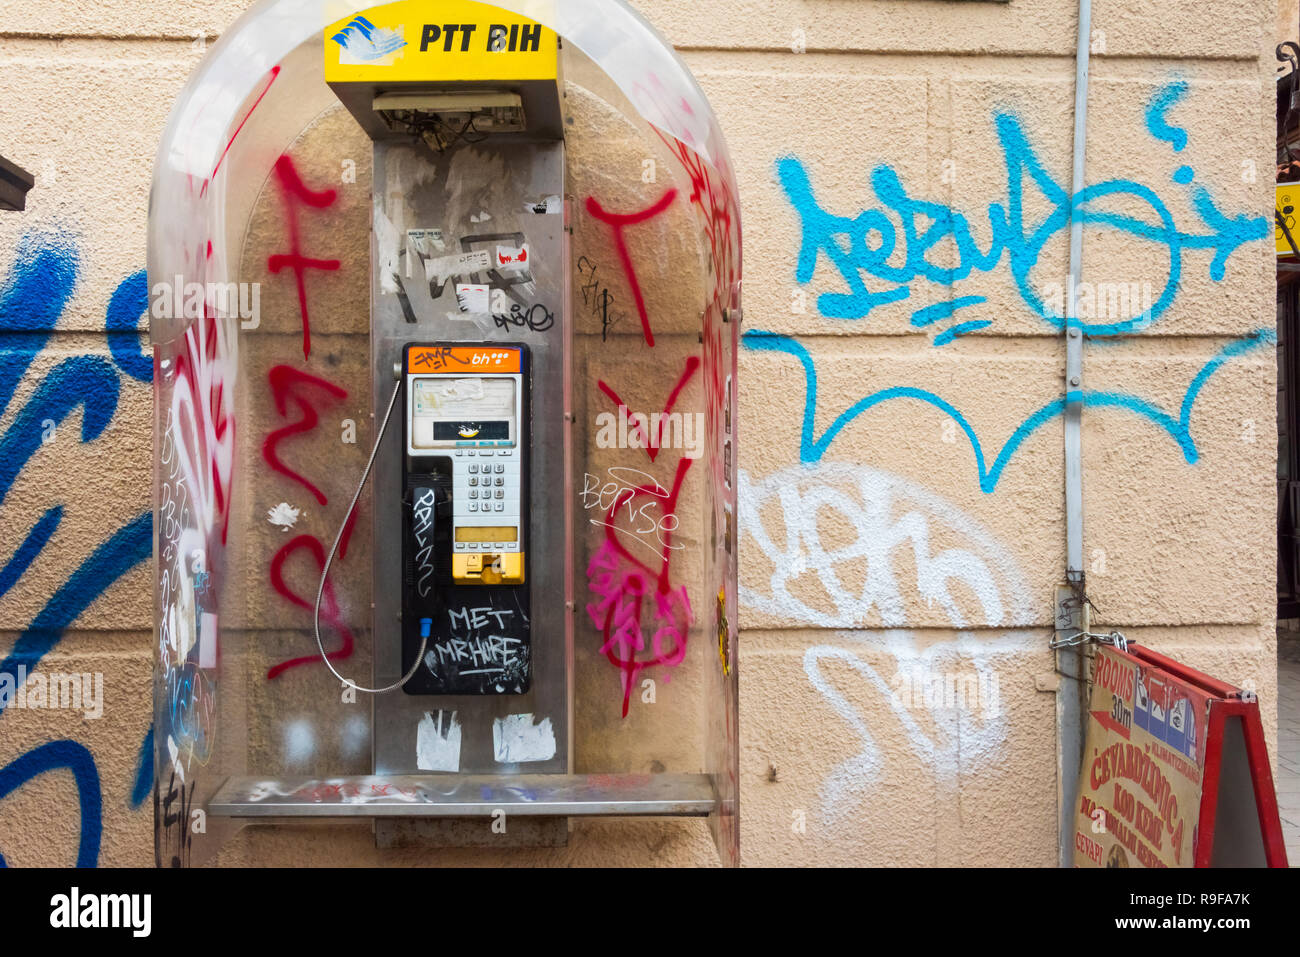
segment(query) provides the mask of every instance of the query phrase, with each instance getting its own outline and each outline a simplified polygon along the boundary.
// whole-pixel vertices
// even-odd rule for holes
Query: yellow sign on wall
[[[558,45],[556,34],[541,24],[492,5],[461,0],[432,3],[422,0],[402,0],[369,9],[331,25],[326,31],[324,74],[327,82],[514,81],[553,79],[557,77]]]
[[[1300,249],[1300,216],[1296,215],[1300,207],[1300,182],[1277,184],[1275,190],[1276,212],[1274,224],[1276,256],[1280,257],[1296,255],[1296,250],[1292,248],[1292,242]],[[1288,230],[1290,234],[1290,242],[1287,235]]]

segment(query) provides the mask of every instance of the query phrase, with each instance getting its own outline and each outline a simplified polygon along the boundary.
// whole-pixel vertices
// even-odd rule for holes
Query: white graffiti
[[[214,588],[213,569],[219,567],[230,515],[236,430],[235,385],[238,369],[236,320],[202,317],[192,322],[169,356],[160,361],[159,370],[168,403],[160,457],[164,475],[161,485],[157,537],[159,599],[162,615],[157,642],[160,667],[169,677],[184,667],[201,636],[198,667],[214,667],[216,658],[217,624],[215,616],[198,614],[198,594]],[[180,781],[193,760],[205,763],[210,750],[207,730],[177,726],[165,727],[168,755]]]
[[[808,680],[855,736],[856,754],[834,767],[823,781],[820,796],[823,821],[833,825],[846,824],[859,814],[865,793],[883,777],[889,752],[881,747],[864,711],[896,721],[913,756],[933,771],[938,790],[953,794],[961,777],[992,765],[1005,745],[1009,722],[1000,697],[997,664],[1044,648],[1041,636],[1024,630],[978,636],[966,630],[975,627],[1015,628],[1035,623],[1025,583],[1013,557],[982,526],[943,498],[899,476],[864,466],[824,462],[816,467],[794,466],[757,481],[739,471],[739,523],[750,546],[758,548],[771,570],[763,590],[752,577],[740,586],[741,601],[751,609],[801,623],[840,629],[864,628],[876,614],[885,631],[840,631],[835,642],[808,647],[802,660]],[[936,626],[958,629],[957,638],[927,642],[902,626],[916,627],[917,599],[943,612]],[[934,693],[934,687],[976,690],[973,696]]]
[[[954,640],[921,648],[913,634],[890,630],[881,637],[841,633],[839,645],[823,644],[806,649],[803,666],[809,680],[857,737],[858,753],[835,767],[822,783],[821,796],[823,820],[831,824],[845,824],[859,812],[863,796],[884,774],[884,752],[852,697],[834,683],[835,664],[851,670],[879,694],[871,700],[885,702],[903,730],[914,756],[934,770],[936,786],[942,791],[955,792],[960,776],[972,774],[994,762],[1004,748],[1008,725],[1006,711],[1003,707],[949,708],[940,700],[930,709],[908,707],[909,701],[895,693],[901,674],[934,673],[972,667],[982,683],[997,682],[996,660],[1015,658],[1042,646],[1041,638],[1026,632],[1015,632],[992,639],[965,634]],[[891,664],[875,667],[872,658],[889,660]]]
[[[739,525],[746,539],[756,545],[772,568],[766,592],[755,588],[752,574],[740,585],[741,602],[755,610],[821,627],[850,628],[866,626],[873,608],[885,628],[909,626],[906,597],[915,593],[929,605],[938,604],[953,627],[990,626],[1015,627],[1032,623],[1024,586],[1013,558],[986,530],[944,499],[904,479],[880,470],[856,465],[824,463],[816,467],[795,466],[753,482],[745,471],[739,471]],[[900,581],[894,563],[905,549],[916,572],[915,591]],[[852,540],[831,548],[823,539],[850,531]],[[833,609],[811,605],[812,596],[828,595]],[[932,543],[941,536],[952,545],[938,550]],[[768,534],[771,527],[782,529],[784,536]],[[862,585],[851,588],[845,581],[859,579]],[[957,597],[968,590],[975,602]],[[828,531],[827,514],[837,517]],[[965,586],[956,596],[952,585]],[[747,561],[746,567],[764,567]]]

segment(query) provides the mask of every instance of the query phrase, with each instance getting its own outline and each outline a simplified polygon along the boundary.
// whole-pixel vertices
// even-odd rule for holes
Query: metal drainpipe
[[[1064,417],[1065,483],[1067,552],[1066,589],[1058,590],[1056,627],[1062,629],[1062,600],[1071,610],[1067,629],[1087,630],[1087,608],[1067,597],[1075,586],[1074,595],[1084,593],[1082,474],[1082,420],[1083,338],[1075,306],[1082,265],[1082,218],[1072,204],[1066,327],[1066,399]],[[1086,656],[1082,645],[1058,650],[1056,662],[1060,680],[1057,696],[1059,850],[1061,866],[1070,866],[1073,857],[1074,801],[1083,749],[1087,690]],[[1080,0],[1077,42],[1073,147],[1072,198],[1084,190],[1091,30],[1091,0]]]

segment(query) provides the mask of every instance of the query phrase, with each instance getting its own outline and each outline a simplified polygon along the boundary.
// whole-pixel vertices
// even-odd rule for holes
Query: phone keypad
[[[522,537],[520,457],[514,448],[459,448],[454,450],[453,469],[453,527],[469,529],[475,526],[468,521],[472,515],[476,524],[518,525]],[[522,550],[522,543],[455,542],[454,549],[459,552],[497,551],[517,552]],[[483,513],[491,513],[492,519],[486,519]]]

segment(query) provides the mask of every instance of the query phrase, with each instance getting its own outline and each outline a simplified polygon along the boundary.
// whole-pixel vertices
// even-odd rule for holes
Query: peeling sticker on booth
[[[550,717],[534,724],[534,716],[531,712],[494,719],[493,726],[494,759],[497,763],[512,764],[548,761],[554,758],[556,753],[556,741]]]
[[[282,502],[268,510],[268,522],[287,532],[294,527],[299,518],[300,510],[286,502]]]
[[[459,773],[460,768],[462,731],[457,712],[453,711],[449,714],[439,709],[436,718],[432,712],[426,712],[417,727],[417,741],[416,748],[417,766],[420,770]]]

